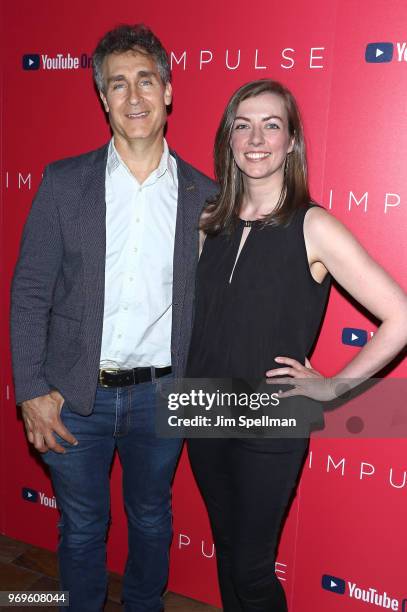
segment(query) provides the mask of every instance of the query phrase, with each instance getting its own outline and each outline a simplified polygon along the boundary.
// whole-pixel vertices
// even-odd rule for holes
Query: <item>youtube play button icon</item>
[[[366,62],[371,63],[384,63],[391,62],[393,58],[394,45],[390,42],[378,42],[376,43],[370,43],[366,46],[365,57]]]
[[[346,584],[344,580],[330,575],[322,575],[322,588],[331,592],[339,594],[345,594]]]
[[[24,70],[39,70],[40,66],[40,56],[37,54],[24,54],[22,60],[22,66]]]
[[[355,328],[343,328],[342,333],[342,343],[347,345],[360,347],[365,345],[368,340],[368,335],[366,330]]]
[[[22,490],[22,498],[26,501],[33,502],[31,503],[36,503],[38,500],[38,492],[35,490],[27,487],[23,487]]]

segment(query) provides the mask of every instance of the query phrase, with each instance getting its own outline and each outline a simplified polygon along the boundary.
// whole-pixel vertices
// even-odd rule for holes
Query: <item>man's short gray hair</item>
[[[105,92],[105,84],[103,78],[103,63],[106,57],[113,53],[124,53],[131,50],[140,50],[151,56],[156,62],[157,68],[162,80],[165,85],[171,81],[171,72],[168,55],[160,41],[148,27],[143,24],[137,24],[133,25],[121,25],[106,33],[99,42],[93,54],[93,74],[96,85],[99,91]]]

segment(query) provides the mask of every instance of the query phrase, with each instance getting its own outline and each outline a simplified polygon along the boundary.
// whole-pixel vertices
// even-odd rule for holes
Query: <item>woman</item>
[[[197,271],[196,312],[187,369],[189,378],[224,378],[251,380],[264,377],[285,376],[279,383],[290,381],[291,390],[280,393],[281,397],[300,394],[319,399],[334,399],[337,379],[366,379],[383,367],[402,349],[407,340],[407,301],[404,292],[369,256],[345,227],[322,208],[311,202],[308,188],[304,137],[298,109],[292,94],[279,83],[267,79],[247,83],[233,95],[226,108],[217,133],[215,145],[215,168],[220,187],[219,197],[208,206],[200,223],[205,239]],[[188,445],[191,465],[207,506],[217,553],[219,582],[225,612],[278,612],[287,610],[284,592],[274,572],[276,550],[283,517],[295,488],[308,443],[307,438],[261,439],[226,438],[222,439],[190,439]],[[313,369],[307,359],[320,326],[329,290],[331,275],[358,301],[383,322],[374,337],[341,372],[329,380]]]

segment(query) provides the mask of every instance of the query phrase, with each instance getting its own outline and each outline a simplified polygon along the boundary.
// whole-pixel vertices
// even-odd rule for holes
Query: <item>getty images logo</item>
[[[400,62],[407,62],[407,42],[398,42],[394,44],[391,42],[373,42],[368,44],[367,44],[365,52],[365,60],[369,63],[388,63],[393,60]]]
[[[379,592],[376,588],[370,587],[361,587],[351,581],[346,581],[340,578],[330,575],[322,575],[322,588],[333,593],[341,595],[346,595],[351,598],[386,609],[403,612],[407,612],[407,599],[405,598],[401,601],[388,595],[387,592]]]

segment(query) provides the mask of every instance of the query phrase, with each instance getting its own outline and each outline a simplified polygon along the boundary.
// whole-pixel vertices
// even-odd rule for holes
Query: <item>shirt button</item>
[[[123,306],[123,310],[127,311],[128,310],[128,306]]]
[[[129,281],[132,282],[133,281],[133,277],[129,277]]]
[[[137,253],[138,252],[138,248],[136,247],[134,247],[134,252]]]
[[[138,218],[136,218],[136,223],[139,223],[140,221],[140,219]]]
[[[122,334],[118,334],[117,337],[117,338],[121,339],[119,338],[122,338]]]

